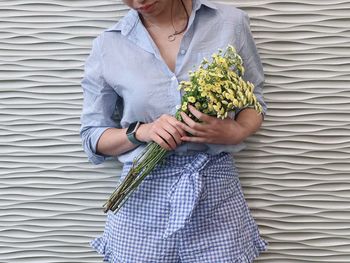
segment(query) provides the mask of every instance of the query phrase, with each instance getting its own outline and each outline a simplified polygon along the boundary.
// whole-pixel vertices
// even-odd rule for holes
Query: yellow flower
[[[248,99],[248,101],[252,101],[252,96],[253,96],[251,92],[247,92],[246,95]]]
[[[215,97],[211,92],[209,95],[209,100],[212,102],[216,103],[217,99]]]
[[[189,98],[188,96],[188,100],[190,103],[194,103],[196,100],[196,98],[194,96],[190,96]]]
[[[228,52],[235,53],[236,53],[236,49],[231,45],[228,45],[228,49],[227,47]]]
[[[219,108],[218,105],[213,105],[213,109],[217,112],[221,111],[220,110],[220,106]]]
[[[213,55],[212,53],[212,57],[215,61],[218,57],[218,54],[214,53]]]
[[[200,102],[196,102],[195,105],[195,106],[196,109],[200,109],[201,107],[201,106]]]
[[[237,72],[232,71],[231,70],[228,74],[229,77],[233,79],[237,78],[239,76],[235,73]]]
[[[181,106],[182,111],[186,111],[187,109],[187,102],[183,102],[182,107]]]
[[[222,116],[223,116],[225,112],[223,107],[222,109],[221,107],[220,114]]]
[[[198,84],[201,86],[205,86],[205,81],[202,79],[198,79]]]
[[[241,73],[243,76],[244,74],[244,68],[240,65],[238,65],[237,68]]]
[[[206,97],[208,95],[207,92],[203,91],[202,93],[201,91],[201,97]]]
[[[218,93],[222,93],[222,90],[220,86],[218,87],[216,87],[215,91]]]
[[[206,91],[210,91],[214,90],[215,86],[214,88],[214,85],[210,84],[208,84],[205,86],[204,87]]]
[[[228,91],[232,96],[234,93],[232,89],[228,89]],[[233,86],[232,84],[231,86]]]

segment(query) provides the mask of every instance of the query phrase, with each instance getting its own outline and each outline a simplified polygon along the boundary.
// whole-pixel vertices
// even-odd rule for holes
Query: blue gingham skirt
[[[131,195],[117,213],[108,212],[104,231],[102,235],[90,241],[90,245],[99,253],[104,255],[103,261],[115,263],[173,263],[177,262],[188,263],[251,263],[263,251],[267,250],[268,242],[261,237],[256,223],[251,215],[242,191],[238,175],[232,155],[225,153],[214,155],[203,153],[188,155],[170,155],[165,159],[165,163],[159,166],[149,175],[145,179]],[[124,163],[121,179],[125,177],[132,163]]]

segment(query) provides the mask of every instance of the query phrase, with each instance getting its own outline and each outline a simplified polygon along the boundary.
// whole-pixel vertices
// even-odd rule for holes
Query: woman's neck
[[[141,20],[146,28],[156,27],[159,28],[164,28],[175,27],[177,32],[178,31],[182,30],[186,23],[188,19],[187,14],[190,15],[192,8],[192,0],[183,0],[183,5],[180,0],[172,0],[168,8],[159,14],[155,16],[141,16]],[[184,8],[185,5],[186,11]]]

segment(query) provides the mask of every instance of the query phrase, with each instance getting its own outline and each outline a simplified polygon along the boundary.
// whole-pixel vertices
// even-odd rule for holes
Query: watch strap
[[[137,122],[137,125],[136,125],[134,130],[132,132],[128,133],[127,132],[127,137],[132,143],[138,145],[146,143],[142,141],[141,141],[136,138],[136,132],[140,125],[144,123],[142,122]]]

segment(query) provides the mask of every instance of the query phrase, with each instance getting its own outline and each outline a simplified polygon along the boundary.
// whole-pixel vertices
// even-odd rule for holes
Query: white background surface
[[[126,12],[126,7],[117,1],[109,0],[12,0],[0,2],[0,225],[0,263],[18,263],[101,262],[103,258],[89,247],[88,242],[103,231],[105,215],[100,208],[117,183],[121,165],[111,161],[99,166],[89,164],[80,144],[79,132],[82,95],[80,84],[84,62],[89,52],[92,39],[105,28],[111,25]],[[251,26],[263,62],[266,75],[265,97],[269,110],[262,129],[248,141],[248,148],[237,156],[241,180],[247,201],[264,237],[270,244],[270,250],[262,255],[257,262],[270,263],[350,262],[350,86],[350,2],[337,0],[328,1],[320,0],[277,1],[271,0],[226,1],[242,8],[251,15]]]

